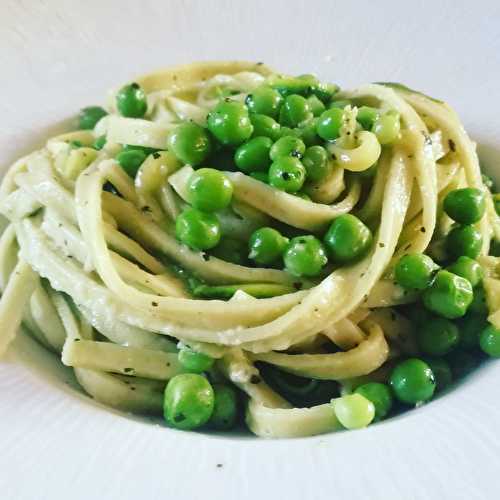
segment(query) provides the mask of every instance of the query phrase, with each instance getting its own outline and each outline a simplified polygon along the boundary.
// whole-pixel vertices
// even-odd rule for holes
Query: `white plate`
[[[181,1],[31,1],[1,0],[0,5],[0,161],[3,165],[38,144],[81,106],[103,101],[106,89],[157,67],[195,60],[236,58],[262,61],[288,72],[313,72],[346,86],[371,81],[401,81],[454,104],[475,140],[491,173],[498,164],[500,145],[499,3],[495,2],[418,1],[410,2]],[[499,497],[500,416],[499,393],[500,364],[488,363],[453,391],[422,408],[364,430],[297,440],[266,441],[177,432],[116,414],[89,401],[64,385],[68,373],[54,367],[51,358],[26,338],[19,337],[7,360],[0,362],[0,495],[2,499],[120,499],[266,499],[282,497],[288,500],[326,498],[376,500],[491,499]]]

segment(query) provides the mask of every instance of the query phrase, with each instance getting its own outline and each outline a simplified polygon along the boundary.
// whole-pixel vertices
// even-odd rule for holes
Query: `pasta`
[[[22,322],[41,344],[60,355],[62,363],[73,368],[81,387],[96,400],[124,411],[164,415],[168,425],[182,429],[205,427],[226,431],[242,421],[239,409],[244,402],[246,425],[261,437],[296,437],[365,426],[390,414],[392,398],[410,406],[429,400],[457,370],[455,359],[481,352],[500,357],[500,282],[498,197],[484,184],[474,146],[453,110],[447,105],[397,84],[370,84],[346,92],[311,75],[292,77],[278,74],[261,63],[217,62],[193,64],[151,73],[112,92],[107,107],[84,107],[79,117],[79,129],[47,140],[46,146],[17,161],[5,174],[0,190],[0,211],[10,221],[0,240],[0,355],[7,349]]]

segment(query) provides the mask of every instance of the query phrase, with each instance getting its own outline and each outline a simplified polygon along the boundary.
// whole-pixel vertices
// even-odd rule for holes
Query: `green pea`
[[[254,179],[264,183],[269,184],[269,176],[268,172],[252,172],[251,174],[250,172],[250,177],[254,178]]]
[[[255,137],[244,143],[236,150],[235,157],[235,162],[239,169],[246,173],[250,173],[254,171],[266,171],[271,164],[270,155],[271,148],[273,144],[272,140],[268,137]]]
[[[456,261],[447,268],[449,271],[468,280],[471,283],[472,287],[475,287],[482,281],[483,273],[482,269],[478,262],[466,256],[460,256]]]
[[[226,384],[214,384],[213,389],[215,394],[214,407],[213,412],[207,424],[212,428],[218,430],[228,430],[233,428],[237,422],[238,414],[238,401],[237,394],[234,388]]]
[[[376,119],[372,127],[372,131],[377,137],[380,144],[385,145],[392,143],[398,139],[400,132],[400,114],[394,111],[389,111]]]
[[[268,265],[273,263],[279,259],[282,255],[288,242],[287,238],[283,237],[277,230],[269,227],[265,227],[256,230],[251,236],[249,242],[249,258],[262,265]]]
[[[411,358],[398,364],[393,370],[390,376],[390,384],[397,399],[406,404],[414,404],[431,399],[436,388],[436,383],[434,375],[429,365],[419,359]]]
[[[380,116],[379,111],[375,108],[367,106],[362,106],[358,109],[358,113],[356,118],[357,120],[365,130],[371,130],[373,126],[376,121]]]
[[[460,335],[457,326],[447,319],[438,317],[434,317],[429,321],[419,327],[417,331],[417,342],[421,351],[426,354],[433,356],[443,356],[449,352],[459,343]]]
[[[147,100],[146,95],[142,88],[136,83],[132,83],[122,87],[117,94],[116,99],[116,105],[119,112],[122,116],[134,118],[141,118],[146,114],[147,108]]]
[[[319,82],[315,85],[313,85],[311,89],[313,94],[314,95],[319,98],[322,102],[326,104],[331,101],[332,97],[339,91],[339,86],[332,83],[327,83]]]
[[[194,208],[187,208],[176,218],[176,237],[183,243],[195,250],[207,250],[213,248],[219,243],[220,237],[220,223],[215,215],[203,212]]]
[[[324,104],[317,96],[314,94],[307,98],[307,103],[309,107],[309,109],[315,117],[319,116],[324,112],[326,108]]]
[[[99,120],[108,114],[106,110],[99,106],[89,106],[91,107],[86,107],[81,110],[78,116],[78,121],[79,129],[84,130],[92,130],[95,126]]]
[[[342,110],[347,106],[352,105],[352,103],[350,100],[344,99],[339,99],[341,100],[336,100],[331,102],[330,104],[330,108],[337,108]]]
[[[325,249],[320,241],[312,235],[293,237],[286,247],[283,257],[286,270],[291,274],[299,277],[303,276],[310,277],[314,277],[319,275],[321,271],[328,261]]]
[[[286,98],[284,103],[280,110],[279,120],[281,125],[295,127],[309,119],[311,119],[313,115],[309,107],[308,101],[304,97],[294,94],[287,97]]]
[[[253,113],[248,116],[250,116],[250,120],[254,128],[253,132],[252,137],[267,137],[274,141],[278,140],[280,137],[280,132],[281,126],[274,119],[268,116],[260,114],[255,114]]]
[[[465,350],[471,350],[477,347],[479,343],[479,335],[482,330],[487,327],[488,324],[483,314],[480,314],[468,312],[464,317],[459,319],[456,323],[460,331],[460,338],[459,347]]]
[[[210,139],[206,130],[198,124],[190,122],[186,122],[179,125],[169,134],[168,141],[169,150],[182,162],[194,166],[201,164],[207,158],[211,151],[211,146]]]
[[[305,169],[301,162],[296,158],[283,156],[273,162],[269,170],[269,182],[272,187],[291,193],[295,193],[301,189],[305,180]]]
[[[484,194],[481,190],[474,188],[463,188],[454,190],[448,193],[443,202],[443,207],[448,216],[457,222],[463,224],[472,224],[479,221],[484,215],[486,208],[486,203]]]
[[[342,109],[334,107],[326,111],[321,114],[318,121],[317,126],[317,132],[320,137],[325,140],[330,141],[338,138],[340,134],[340,130],[342,126],[343,122],[343,115],[344,113]]]
[[[212,250],[212,254],[216,257],[231,263],[242,265],[245,265],[247,261],[247,245],[242,241],[226,237],[221,239],[218,245]]]
[[[436,383],[436,391],[439,392],[443,390],[447,387],[452,383],[453,377],[451,369],[448,362],[442,358],[425,358],[424,360],[428,365],[431,369],[434,375]]]
[[[478,314],[487,315],[489,311],[488,308],[485,292],[483,286],[477,286],[473,291],[474,294],[473,299],[468,309],[469,312]]]
[[[461,256],[466,256],[472,259],[474,259],[478,257],[481,251],[483,240],[482,234],[474,226],[468,225],[464,225],[462,226],[458,226],[452,229],[448,234],[446,238],[446,249],[449,255],[454,258],[458,258]]]
[[[392,407],[393,402],[393,398],[389,388],[386,384],[374,382],[369,382],[358,387],[354,392],[363,396],[374,404],[375,412],[375,416],[374,420],[377,421],[386,417],[389,413]]]
[[[317,135],[317,126],[318,118],[313,118],[301,124],[299,128],[293,129],[293,132],[303,141],[306,146],[318,145],[322,143],[322,139]]]
[[[356,261],[363,257],[369,250],[371,246],[373,238],[370,229],[361,221],[356,217],[350,214],[345,214],[338,217],[333,221],[324,238],[324,242],[330,256],[334,262],[341,263],[351,263]]]
[[[93,148],[97,150],[101,150],[103,149],[105,145],[107,140],[106,135],[102,135],[95,139],[95,140],[93,144]]]
[[[365,427],[373,421],[376,412],[374,404],[362,394],[354,394],[346,395],[332,400],[332,405],[338,420],[346,429],[357,429]]]
[[[121,152],[116,156],[116,160],[123,169],[130,177],[135,178],[138,170],[146,158],[146,154],[139,150],[126,150]]]
[[[298,138],[300,139],[301,134],[299,128],[295,128],[293,129],[289,127],[283,126],[282,126],[280,130],[280,138],[289,136],[293,137]]]
[[[498,193],[493,195],[493,199],[495,210],[498,216],[499,214],[500,216],[500,193]]]
[[[249,139],[253,132],[253,126],[250,120],[247,108],[242,104],[238,102],[229,100],[224,100],[217,105],[208,115],[207,125],[209,130],[217,139],[222,144],[228,146],[237,146]]]
[[[482,350],[487,354],[492,357],[500,357],[500,329],[492,325],[488,325],[480,334],[479,339],[479,343]]]
[[[398,284],[405,288],[409,289],[424,290],[431,284],[433,277],[439,266],[437,266],[431,258],[426,255],[414,253],[416,254],[407,254],[400,258],[395,267],[395,278]]]
[[[188,371],[192,373],[201,373],[210,369],[213,365],[214,359],[207,355],[202,353],[197,352],[186,346],[179,351],[178,355],[178,359],[181,365]]]
[[[197,209],[208,212],[214,212],[226,208],[231,202],[233,191],[233,187],[226,175],[218,170],[209,168],[201,168],[193,173],[188,180],[187,187],[188,201]]]
[[[279,110],[283,102],[283,98],[279,92],[272,88],[263,86],[256,89],[246,97],[245,102],[250,112],[270,116],[268,117],[277,118]]]
[[[307,148],[303,157],[302,162],[306,170],[308,180],[315,182],[319,182],[328,176],[332,169],[328,154],[325,148],[318,145]]]
[[[444,270],[442,270],[437,273],[433,283],[423,294],[423,302],[426,308],[445,318],[452,319],[464,316],[473,298],[472,286],[466,279]]]
[[[275,78],[271,85],[275,89],[283,96],[288,96],[293,94],[306,95],[310,94],[312,89],[318,85],[318,80],[312,75],[303,75],[300,77],[293,77],[283,76]]]
[[[278,160],[281,157],[290,157],[301,158],[305,151],[305,145],[302,140],[296,137],[290,136],[280,137],[273,145],[270,150],[270,158],[274,161]]]
[[[179,429],[188,430],[198,428],[207,422],[210,418],[214,409],[214,392],[212,387],[206,378],[198,374],[193,374],[189,373],[176,375],[168,383],[165,390],[164,401],[164,417],[168,424]]]

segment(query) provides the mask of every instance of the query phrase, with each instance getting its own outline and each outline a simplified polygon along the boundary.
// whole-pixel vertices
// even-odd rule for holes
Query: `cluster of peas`
[[[395,279],[404,289],[421,291],[424,309],[413,310],[418,330],[417,340],[424,359],[411,358],[397,364],[389,375],[388,384],[373,382],[361,385],[352,394],[334,401],[333,407],[338,418],[346,427],[355,428],[386,417],[392,409],[394,397],[403,404],[415,404],[429,399],[452,380],[453,359],[449,356],[456,351],[455,364],[469,364],[468,352],[480,348],[492,357],[500,357],[500,330],[487,323],[481,267],[475,260],[482,246],[481,234],[473,225],[483,217],[485,210],[484,195],[479,189],[466,188],[453,191],[444,199],[444,211],[457,223],[446,237],[447,254],[456,260],[443,270],[429,256],[422,254],[407,254],[396,264]],[[239,170],[278,189],[307,198],[301,190],[307,180],[318,183],[330,173],[329,155],[322,143],[338,139],[343,121],[343,109],[349,102],[332,100],[337,87],[318,83],[313,77],[306,76],[284,80],[273,86],[262,86],[247,97],[245,104],[227,99],[221,101],[209,114],[206,128],[190,122],[181,123],[169,137],[167,147],[184,163],[197,167],[209,159],[216,165],[229,152],[231,157],[230,168]],[[310,234],[289,240],[273,228],[263,227],[254,232],[249,241],[249,258],[259,265],[274,265],[282,257],[286,269],[295,276],[317,277],[329,259],[336,263],[351,263],[366,254],[372,243],[371,231],[358,219],[349,214],[336,218],[321,241]],[[165,389],[164,414],[169,425],[183,429],[193,429],[206,424],[216,429],[229,429],[236,424],[238,412],[238,397],[234,388],[225,384],[211,383],[203,373],[211,370],[213,359],[184,347],[179,353],[179,361],[188,372],[172,378]],[[221,234],[216,212],[229,206],[234,191],[230,181],[221,171],[211,168],[199,168],[188,181],[189,207],[176,220],[176,234],[179,240],[195,250],[209,250],[219,245]],[[399,134],[399,116],[392,111],[382,115],[374,108],[364,106],[359,109],[357,120],[362,128],[374,132],[381,144],[391,144]],[[146,95],[136,83],[122,87],[117,96],[117,109],[123,116],[141,118],[147,111]],[[126,145],[116,159],[127,173],[133,177],[151,149]],[[79,115],[81,129],[91,129],[107,112],[99,107],[87,107]],[[333,395],[334,389],[321,381],[302,379],[298,386],[301,396],[321,390]],[[281,373],[274,378],[275,383],[290,390],[294,385],[284,382],[293,376]],[[95,140],[94,148],[101,149],[107,140],[104,136]],[[500,213],[500,197],[495,195],[495,209]]]

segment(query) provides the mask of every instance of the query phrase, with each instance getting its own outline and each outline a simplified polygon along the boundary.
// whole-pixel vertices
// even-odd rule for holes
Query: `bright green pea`
[[[125,150],[116,155],[116,160],[123,169],[130,177],[135,178],[138,170],[146,158],[146,154],[139,150]]]
[[[95,139],[95,140],[93,144],[93,148],[97,150],[101,150],[103,149],[105,145],[107,140],[106,135],[102,135]]]
[[[250,172],[250,177],[254,178],[254,179],[264,183],[269,184],[269,176],[268,172],[252,172],[251,174]]]
[[[225,100],[221,102],[209,113],[207,123],[208,128],[220,143],[227,146],[237,146],[249,139],[253,132],[253,126],[250,120],[246,106],[238,102],[229,100]]]
[[[386,384],[374,382],[369,382],[358,387],[354,392],[363,396],[374,404],[375,412],[375,421],[381,420],[387,416],[392,408],[393,398],[389,388]]]
[[[446,248],[449,255],[454,258],[458,258],[461,256],[466,256],[472,259],[474,259],[478,257],[481,251],[483,240],[482,234],[473,225],[465,225],[461,226],[458,226],[452,229],[448,234],[446,238]]]
[[[183,243],[195,250],[207,250],[213,248],[219,243],[220,237],[220,223],[215,215],[203,212],[194,208],[187,208],[176,218],[176,237]]]
[[[367,106],[362,106],[358,109],[358,113],[356,118],[357,120],[365,130],[371,130],[373,126],[376,121],[380,116],[379,111],[375,108]]]
[[[242,241],[226,237],[224,237],[215,248],[211,252],[214,256],[228,262],[241,265],[245,265],[247,261],[247,245]]]
[[[116,103],[118,111],[122,116],[134,118],[142,118],[145,114],[147,110],[147,100],[146,95],[142,88],[136,83],[132,83],[122,87],[116,95]]]
[[[286,98],[284,103],[280,110],[280,118],[279,120],[282,125],[295,127],[313,117],[313,114],[306,99],[299,95],[294,94],[287,97]]]
[[[375,120],[371,130],[377,137],[380,144],[385,145],[393,143],[399,137],[400,131],[400,114],[394,111],[389,111]]]
[[[431,284],[433,277],[439,266],[437,266],[431,258],[426,255],[416,253],[414,254],[407,254],[400,258],[395,267],[395,278],[398,284],[405,288],[409,289],[424,290]]]
[[[370,229],[361,221],[356,217],[350,214],[345,214],[338,217],[333,221],[324,238],[324,242],[331,258],[334,262],[343,263],[351,263],[361,258],[367,253],[371,246],[373,238]]]
[[[287,271],[294,276],[299,276],[314,277],[319,275],[321,271],[328,261],[325,249],[320,241],[311,234],[306,236],[301,236],[291,239],[287,246],[283,255],[284,264]]]
[[[443,202],[443,207],[448,216],[460,224],[472,224],[479,221],[484,215],[486,208],[486,203],[484,194],[481,190],[474,188],[463,188],[454,190],[448,193]]]
[[[268,265],[273,263],[281,257],[289,240],[284,237],[275,229],[269,227],[265,227],[256,230],[251,236],[249,240],[249,258],[262,265]]]
[[[474,295],[473,299],[468,309],[469,312],[478,314],[487,315],[489,312],[484,289],[482,286],[477,286],[473,291]]]
[[[376,410],[374,404],[368,399],[362,395],[358,393],[347,395],[332,400],[332,405],[336,416],[339,422],[347,429],[359,429],[368,426],[374,419]]]
[[[78,121],[79,129],[84,130],[92,130],[95,126],[99,120],[108,114],[106,110],[99,106],[89,106],[91,107],[86,107],[81,110],[78,116]]]
[[[414,404],[431,399],[436,388],[436,383],[434,375],[429,365],[419,359],[411,358],[400,363],[395,367],[390,376],[390,384],[397,399],[404,403],[410,404]]]
[[[250,173],[256,171],[266,171],[269,167],[271,163],[270,154],[271,148],[273,144],[272,140],[268,137],[254,137],[240,146],[236,151],[234,159],[236,164],[240,170],[246,173]]]
[[[252,137],[267,137],[274,141],[278,140],[280,137],[280,132],[281,128],[278,122],[277,122],[272,118],[268,116],[262,114],[258,114],[250,113],[250,120],[254,128],[253,132]]]
[[[466,256],[460,256],[454,263],[447,267],[448,270],[453,273],[466,279],[471,283],[472,287],[475,287],[482,281],[483,273],[482,269],[478,262]]]
[[[483,314],[472,313],[468,312],[464,317],[459,319],[456,323],[460,331],[460,338],[459,347],[460,347],[466,350],[470,350],[476,348],[479,343],[479,335],[482,330],[488,326],[488,324]]]
[[[168,424],[176,428],[186,430],[194,429],[199,427],[206,423],[210,418],[214,409],[214,392],[212,387],[206,378],[198,374],[193,374],[192,373],[175,375],[168,383],[165,390],[164,401],[164,417]]]
[[[280,138],[289,136],[299,138],[301,138],[300,128],[295,128],[293,129],[289,127],[283,126],[280,129]]]
[[[445,359],[441,358],[425,358],[424,360],[428,365],[431,369],[434,375],[436,383],[436,390],[437,392],[441,391],[447,387],[452,383],[453,377],[451,369],[448,363]]]
[[[321,114],[318,121],[317,126],[317,132],[320,137],[325,140],[330,141],[335,139],[339,137],[341,128],[343,123],[343,109],[333,107],[326,111]]]
[[[308,180],[315,182],[319,182],[328,176],[332,170],[332,166],[329,160],[329,156],[325,148],[318,145],[307,148],[303,157],[302,162],[306,170]]]
[[[322,143],[322,139],[317,135],[317,126],[318,118],[313,118],[301,124],[300,126],[292,131],[296,132],[298,137],[303,141],[306,146],[318,145]]]
[[[452,350],[459,342],[460,338],[460,334],[457,326],[447,319],[434,316],[431,320],[420,326],[417,331],[417,342],[422,352],[432,356],[443,356]]]
[[[275,78],[271,85],[275,89],[283,96],[288,96],[293,94],[306,95],[310,94],[312,89],[316,87],[319,83],[316,77],[312,75],[303,75],[299,77],[289,77],[287,76]]]
[[[209,168],[201,168],[193,173],[188,180],[187,187],[188,200],[192,206],[200,210],[208,212],[214,212],[226,208],[231,202],[233,192],[233,188],[232,184],[226,175],[218,170]]]
[[[178,354],[178,359],[181,365],[188,371],[192,373],[201,373],[210,369],[213,365],[214,359],[207,355],[202,353],[197,352],[193,350],[188,347],[183,347]]]
[[[272,187],[291,193],[295,193],[301,189],[305,180],[305,169],[301,162],[297,158],[289,156],[283,156],[276,159],[272,164],[269,170],[269,183]]]
[[[492,357],[500,357],[500,329],[492,325],[488,325],[480,334],[479,339],[479,343],[482,350],[487,354]]]
[[[276,141],[273,145],[270,150],[270,158],[274,161],[278,160],[281,157],[290,157],[301,158],[305,151],[305,145],[302,140],[296,137],[290,136],[285,136]]]
[[[268,117],[276,118],[283,101],[283,98],[279,92],[272,88],[263,86],[256,89],[246,97],[245,102],[250,112],[270,116]]]
[[[168,141],[169,150],[182,162],[189,165],[196,166],[205,161],[211,151],[211,144],[209,136],[206,130],[198,124],[191,122],[186,122],[179,125],[169,134]]]
[[[213,388],[215,395],[214,407],[213,412],[208,422],[208,424],[211,428],[219,430],[228,430],[234,427],[237,421],[238,415],[238,400],[236,390],[232,387],[226,384],[214,384]]]
[[[448,319],[453,319],[461,317],[465,314],[473,298],[473,293],[471,284],[466,279],[444,270],[442,270],[437,273],[433,284],[423,293],[423,302],[426,308],[435,313]]]
[[[326,104],[331,101],[332,97],[339,91],[339,86],[332,83],[327,83],[319,82],[311,88],[313,95],[319,98],[322,102]]]
[[[317,96],[314,94],[307,98],[307,102],[310,110],[313,114],[315,117],[319,116],[324,112],[326,108],[324,104]]]

